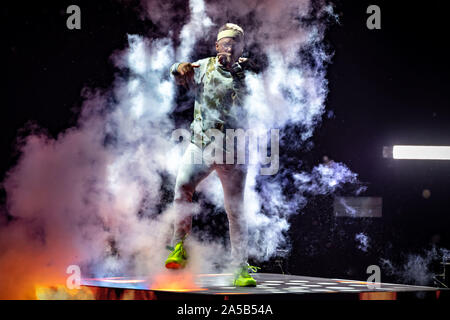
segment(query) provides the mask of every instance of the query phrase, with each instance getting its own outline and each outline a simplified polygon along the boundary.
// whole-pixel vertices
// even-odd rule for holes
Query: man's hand
[[[201,66],[197,64],[187,63],[188,62],[184,63],[181,63],[178,67],[177,69],[178,75],[175,76],[176,83],[179,85],[182,85],[188,88],[190,84],[194,83],[194,68],[197,68]]]
[[[219,62],[224,66],[224,67],[229,69],[231,67],[232,63],[232,56],[230,53],[224,52],[222,52],[217,54]]]

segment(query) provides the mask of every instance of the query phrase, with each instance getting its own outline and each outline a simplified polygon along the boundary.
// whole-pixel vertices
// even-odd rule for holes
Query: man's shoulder
[[[215,57],[207,57],[196,61],[195,63],[198,64],[202,65],[204,64],[208,64],[208,62],[215,60]]]
[[[216,57],[207,57],[194,62],[200,66],[197,70],[198,70],[198,73],[200,76],[203,75],[209,71],[211,71],[215,69],[215,65]]]

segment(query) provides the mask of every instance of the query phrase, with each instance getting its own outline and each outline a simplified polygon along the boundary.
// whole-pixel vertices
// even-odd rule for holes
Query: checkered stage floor
[[[443,290],[441,289],[432,287],[405,285],[401,284],[379,283],[375,286],[370,282],[359,281],[355,280],[335,279],[266,273],[256,273],[251,275],[257,280],[257,287],[247,287],[243,288],[231,286],[232,274],[199,274],[195,276],[195,283],[198,288],[182,291],[187,293],[208,294],[283,294],[328,293],[389,292],[418,292]],[[167,291],[172,291],[169,289],[162,289],[152,288],[146,279],[142,278],[116,277],[115,278],[85,279],[81,282],[83,286],[115,288],[136,290]]]

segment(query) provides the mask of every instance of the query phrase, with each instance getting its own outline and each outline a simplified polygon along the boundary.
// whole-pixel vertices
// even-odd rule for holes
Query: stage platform
[[[265,273],[256,273],[251,275],[257,280],[258,286],[241,288],[230,285],[232,274],[200,274],[194,275],[192,285],[188,287],[184,287],[153,285],[144,277],[124,277],[83,279],[81,284],[92,291],[95,299],[104,300],[123,300],[127,299],[144,300],[203,300],[207,301],[216,300],[296,300],[391,300],[418,299],[449,300],[449,289],[388,283],[379,283],[377,287],[371,288],[372,283],[354,280],[336,279]]]

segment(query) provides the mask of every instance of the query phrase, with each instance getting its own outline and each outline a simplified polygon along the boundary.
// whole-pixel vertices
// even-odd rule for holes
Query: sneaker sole
[[[166,264],[165,267],[169,269],[180,269],[184,268],[184,265],[174,262],[170,262]]]

